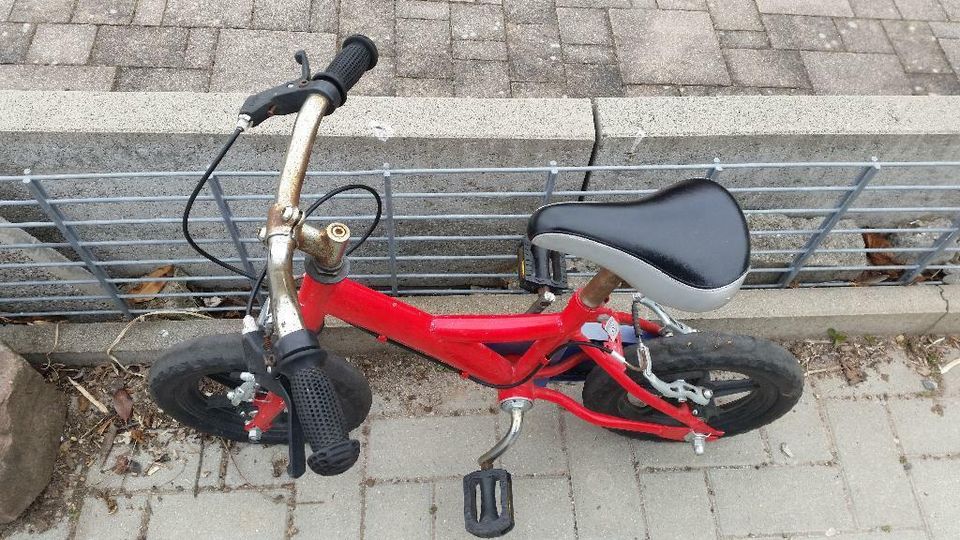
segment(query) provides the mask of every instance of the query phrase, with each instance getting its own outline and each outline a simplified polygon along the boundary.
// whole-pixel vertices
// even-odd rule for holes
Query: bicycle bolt
[[[291,222],[296,216],[297,208],[290,206],[286,206],[283,210],[281,218],[286,222]]]
[[[709,389],[704,389],[703,392],[703,396],[707,399],[711,399],[713,396],[713,391]]]
[[[262,430],[257,427],[253,427],[248,433],[248,437],[250,442],[260,442],[262,435]]]
[[[258,239],[262,242],[266,240],[266,234],[267,232],[266,227],[260,227],[258,230],[257,235]]]

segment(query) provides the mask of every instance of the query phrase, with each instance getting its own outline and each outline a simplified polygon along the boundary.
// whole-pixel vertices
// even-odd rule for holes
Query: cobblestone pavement
[[[788,415],[764,429],[708,445],[706,454],[697,458],[687,445],[632,441],[586,424],[548,404],[539,404],[528,415],[522,438],[500,464],[513,472],[517,526],[509,538],[539,539],[636,538],[662,539],[835,537],[846,540],[960,538],[957,495],[960,479],[960,370],[951,371],[937,393],[922,392],[922,380],[896,350],[892,361],[868,369],[868,380],[854,387],[834,375],[812,380],[801,403]],[[447,376],[448,383],[428,413],[411,415],[399,400],[378,401],[360,436],[365,447],[359,464],[343,476],[325,478],[309,475],[293,483],[282,475],[284,448],[244,445],[228,450],[217,441],[205,443],[191,438],[170,444],[172,458],[155,474],[125,477],[91,470],[73,498],[78,510],[41,536],[22,531],[12,538],[149,539],[315,538],[430,539],[471,538],[463,531],[461,475],[476,469],[475,458],[506,428],[503,416],[491,413],[491,392]],[[405,392],[417,391],[417,382],[399,381]],[[114,498],[118,509],[111,515],[104,500]],[[578,387],[568,385],[563,391],[578,393]]]
[[[255,91],[293,77],[297,73],[291,52],[304,47],[320,65],[330,57],[339,39],[359,31],[374,37],[382,50],[382,62],[362,84],[361,93],[380,95],[519,97],[756,94],[960,94],[960,0],[181,0],[0,0],[0,89],[51,89],[147,91]]]

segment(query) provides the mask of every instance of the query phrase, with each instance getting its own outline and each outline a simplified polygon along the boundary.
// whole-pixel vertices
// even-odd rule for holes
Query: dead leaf
[[[131,442],[137,445],[141,445],[145,444],[146,440],[146,436],[142,429],[134,429],[129,432]]]
[[[116,499],[112,496],[105,492],[96,493],[104,502],[110,515],[116,513],[118,509],[118,505]]]
[[[114,409],[119,417],[125,422],[129,420],[132,414],[133,408],[133,401],[128,391],[123,386],[113,393],[113,403]]]
[[[134,304],[144,303],[154,299],[155,295],[159,293],[166,286],[167,281],[149,281],[140,283],[128,290],[129,294],[139,296],[128,298]],[[155,269],[143,278],[161,278],[173,276],[174,269],[174,265],[165,265]]]
[[[117,433],[117,428],[112,419],[107,425],[109,426],[109,430],[105,436],[101,448],[99,458],[99,467],[102,468],[114,444]]]
[[[864,372],[857,360],[846,355],[841,355],[839,361],[844,375],[850,385],[855,385],[865,380],[866,377]]]
[[[111,469],[115,474],[120,475],[126,474],[130,470],[131,466],[131,461],[128,455],[120,455],[115,459],[115,463]]]
[[[896,266],[905,264],[891,252],[876,251],[867,253],[867,258],[871,265],[878,266]],[[866,249],[891,249],[893,247],[888,235],[879,233],[863,233],[862,235]],[[898,276],[903,272],[899,270],[886,270],[881,272],[887,275],[894,277]]]

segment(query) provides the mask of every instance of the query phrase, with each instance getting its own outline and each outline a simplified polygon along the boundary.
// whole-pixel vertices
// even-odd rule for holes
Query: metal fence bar
[[[544,193],[543,191],[542,204],[544,205],[548,204],[555,191],[557,181],[559,174],[556,161],[550,161],[549,164],[552,168],[547,174],[546,179]]]
[[[395,295],[398,291],[397,260],[396,224],[395,223],[393,203],[393,190],[391,173],[389,167],[389,163],[384,163],[383,168],[384,198],[384,212],[386,215],[385,225],[387,238],[389,262],[388,263],[388,268],[390,275],[390,282],[391,292]]]
[[[126,302],[120,298],[119,292],[113,283],[109,282],[106,275],[98,264],[93,254],[79,244],[79,238],[73,228],[65,224],[65,218],[58,208],[48,202],[48,195],[38,180],[28,177],[22,179],[44,212],[56,225],[64,237],[84,263],[87,269],[97,280],[102,288],[124,316],[130,318],[131,314]]]
[[[853,189],[842,196],[835,211],[827,217],[819,227],[820,231],[811,237],[804,247],[804,251],[795,258],[791,264],[789,272],[784,275],[778,284],[784,288],[790,286],[807,261],[843,216],[871,180],[881,170],[876,157],[872,158],[873,164],[863,168],[853,184]]]
[[[716,181],[716,179],[723,169],[720,165],[721,161],[719,157],[714,157],[714,166],[707,171],[706,178],[712,181]]]
[[[257,272],[254,269],[249,257],[246,247],[242,241],[237,225],[234,221],[231,209],[229,205],[224,199],[222,187],[216,175],[211,175],[208,181],[208,185],[221,214],[226,228],[237,252],[243,268],[250,276],[256,276]]]
[[[954,229],[943,233],[935,240],[931,247],[931,251],[927,253],[918,260],[915,268],[908,272],[905,272],[899,281],[902,284],[910,284],[914,282],[931,264],[933,260],[946,250],[947,246],[956,241],[960,233],[960,213],[955,218],[953,222]]]

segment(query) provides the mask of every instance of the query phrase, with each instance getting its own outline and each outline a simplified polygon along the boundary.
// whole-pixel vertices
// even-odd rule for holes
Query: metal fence
[[[625,200],[649,194],[658,188],[643,180],[651,175],[704,176],[722,182],[741,202],[750,221],[754,261],[745,288],[910,284],[918,280],[939,284],[946,273],[960,270],[956,260],[960,205],[950,205],[960,192],[960,162],[882,162],[875,159],[862,162],[723,163],[561,167],[552,162],[542,167],[451,169],[390,169],[310,172],[308,184],[362,182],[378,189],[384,197],[383,223],[353,259],[356,278],[395,295],[517,293],[513,246],[521,239],[530,210],[543,203],[565,200]],[[129,288],[144,283],[179,283],[182,287],[150,294],[157,299],[241,299],[248,294],[249,281],[187,254],[185,241],[176,232],[186,194],[173,194],[162,186],[195,181],[200,171],[35,175],[27,171],[22,175],[0,177],[0,214],[5,220],[0,223],[0,316],[10,319],[45,317],[135,316],[153,309],[130,301],[140,296]],[[262,223],[277,171],[224,171],[213,177],[199,201],[212,209],[191,219],[201,246],[231,251],[225,258],[252,273],[266,261],[254,231]],[[336,197],[344,211],[310,218],[319,221],[345,220],[362,229],[373,220],[365,195],[347,193]],[[861,239],[864,232],[892,239],[898,235],[924,240],[924,245],[886,244],[867,248]],[[569,257],[571,281],[586,279],[592,272],[588,264]],[[162,277],[144,275],[162,264],[190,269],[188,273]],[[199,301],[197,312],[239,311],[233,301],[211,306]],[[461,181],[473,177],[494,179],[492,190]],[[781,217],[777,227],[763,228],[763,215]],[[793,181],[771,186],[769,171]],[[859,217],[867,216],[870,226],[849,225]],[[148,209],[144,218],[131,215],[130,208]],[[261,191],[249,192],[250,180],[260,181]],[[323,193],[304,193],[304,201],[316,200]],[[888,171],[898,171],[891,181],[879,182]],[[604,190],[604,178],[620,179]],[[796,220],[814,224],[797,228]],[[816,180],[803,181],[801,171]],[[870,194],[870,204],[857,204]]]

